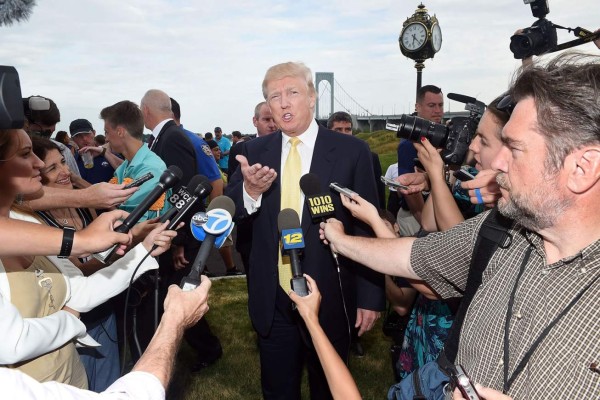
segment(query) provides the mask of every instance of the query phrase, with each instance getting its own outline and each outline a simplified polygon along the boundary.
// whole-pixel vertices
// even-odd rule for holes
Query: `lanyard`
[[[533,248],[530,246],[528,249],[520,268],[515,284],[512,290],[507,311],[504,332],[504,339],[503,358],[504,380],[503,393],[507,394],[512,384],[516,378],[522,371],[530,358],[541,343],[551,330],[558,322],[590,288],[600,277],[600,273],[576,295],[566,307],[549,323],[532,344],[513,372],[510,377],[508,376],[509,360],[509,329],[515,293],[520,279],[528,262]]]

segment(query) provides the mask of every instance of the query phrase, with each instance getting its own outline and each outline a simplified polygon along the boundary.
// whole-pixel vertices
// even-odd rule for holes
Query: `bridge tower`
[[[319,118],[323,117],[321,115],[319,93],[319,85],[321,81],[327,81],[330,85],[330,113],[333,113],[334,109],[334,72],[316,72],[315,75],[316,104],[316,112],[315,117]]]

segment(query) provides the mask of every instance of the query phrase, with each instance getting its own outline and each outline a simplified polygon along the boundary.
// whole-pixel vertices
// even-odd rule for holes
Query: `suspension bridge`
[[[339,111],[344,111],[352,115],[354,129],[364,132],[371,132],[385,129],[386,121],[394,123],[398,122],[402,114],[395,114],[379,115],[371,112],[346,91],[342,85],[334,78],[334,73],[330,72],[316,72],[315,77],[315,87],[317,94],[316,108],[315,112],[317,120],[325,124],[330,115],[334,112]],[[468,115],[468,112],[462,111],[457,112],[444,112],[444,120],[457,115]]]

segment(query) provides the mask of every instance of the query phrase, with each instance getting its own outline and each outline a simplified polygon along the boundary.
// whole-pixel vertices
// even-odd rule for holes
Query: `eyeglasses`
[[[509,94],[507,94],[499,101],[496,107],[499,110],[507,113],[511,115],[516,105],[512,98]]]

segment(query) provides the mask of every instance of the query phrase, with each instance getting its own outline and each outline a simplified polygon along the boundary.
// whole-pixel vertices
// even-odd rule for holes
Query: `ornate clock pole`
[[[417,92],[422,85],[422,71],[425,67],[424,63],[426,59],[433,58],[435,54],[440,50],[442,42],[442,36],[440,27],[436,16],[431,17],[422,2],[417,8],[414,14],[405,20],[399,39],[399,43],[400,49],[403,55],[414,60],[417,71]]]

